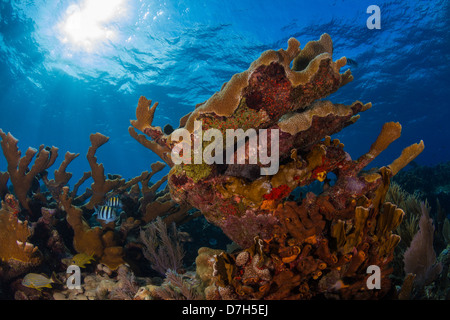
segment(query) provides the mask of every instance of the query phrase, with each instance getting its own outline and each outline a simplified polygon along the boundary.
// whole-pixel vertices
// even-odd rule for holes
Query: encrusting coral
[[[393,258],[393,250],[401,239],[393,232],[402,221],[404,212],[394,204],[384,201],[391,178],[418,155],[425,148],[422,141],[404,149],[399,157],[386,167],[364,172],[367,165],[401,135],[401,124],[392,122],[386,123],[367,153],[354,160],[344,150],[344,145],[338,140],[332,140],[329,136],[358,121],[359,113],[369,109],[372,104],[357,101],[348,106],[320,100],[354,79],[349,70],[341,74],[340,70],[346,63],[346,57],[332,61],[333,48],[331,38],[325,33],[318,41],[309,42],[302,50],[297,39],[289,38],[287,50],[266,51],[245,71],[236,75],[208,100],[180,120],[180,128],[188,129],[195,146],[194,121],[201,121],[203,130],[214,128],[224,133],[226,129],[262,129],[279,130],[279,171],[273,175],[262,175],[252,168],[265,167],[261,164],[249,165],[250,152],[245,152],[246,164],[173,164],[169,174],[168,181],[172,198],[181,203],[188,203],[201,211],[208,221],[218,226],[244,250],[229,254],[224,252],[215,254],[206,297],[217,299],[308,299],[313,297],[340,298],[381,298],[392,289],[389,278],[392,269],[389,264]],[[168,156],[177,141],[171,140],[174,133],[166,134],[160,128],[152,125],[157,102],[151,107],[151,101],[142,96],[138,103],[137,118],[131,125],[153,139],[152,147],[169,164]],[[324,183],[324,191],[318,195],[310,193],[300,202],[285,201],[294,189],[312,184],[317,180]],[[366,283],[369,276],[366,271],[370,265],[379,266],[381,274],[381,290],[368,290]],[[337,177],[332,187],[326,176],[331,172]]]

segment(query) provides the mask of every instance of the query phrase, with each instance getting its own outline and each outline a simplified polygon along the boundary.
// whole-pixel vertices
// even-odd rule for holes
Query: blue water
[[[289,37],[299,38],[302,48],[309,40],[317,40],[324,31],[332,36],[334,44],[334,59],[346,55],[358,64],[351,67],[355,80],[329,98],[334,102],[347,104],[356,100],[373,103],[373,108],[362,114],[360,120],[337,135],[346,146],[346,150],[355,158],[367,151],[386,121],[399,121],[403,127],[402,137],[394,143],[373,164],[386,165],[396,158],[404,147],[423,139],[426,147],[416,162],[429,165],[450,160],[450,150],[448,146],[450,109],[448,95],[450,86],[449,39],[450,1],[368,1],[362,0],[278,1],[256,0],[113,1],[92,0],[97,5],[93,15],[86,0],[70,1],[60,0],[2,1],[0,6],[0,128],[18,138],[21,150],[43,144],[60,147],[59,165],[66,150],[82,154],[68,168],[74,175],[72,185],[89,167],[85,158],[91,133],[100,132],[110,137],[110,141],[98,151],[98,160],[104,163],[106,172],[132,177],[149,168],[150,163],[160,159],[128,135],[129,119],[135,119],[135,108],[140,95],[159,102],[154,124],[162,126],[168,123],[178,127],[178,119],[216,92],[233,74],[244,71],[264,50],[286,48]],[[374,3],[381,8],[381,30],[368,29],[366,8]],[[83,29],[78,31],[67,24],[70,18],[84,17]],[[5,159],[0,156],[0,170],[6,171]]]

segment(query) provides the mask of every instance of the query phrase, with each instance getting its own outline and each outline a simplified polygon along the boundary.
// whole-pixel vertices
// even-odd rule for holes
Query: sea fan
[[[166,273],[166,278],[164,281],[163,285],[157,288],[156,292],[159,297],[164,300],[198,300],[202,299],[202,296],[196,292],[195,288],[197,284],[192,279],[188,280],[185,276],[179,274],[175,271],[169,269]]]
[[[182,261],[185,254],[180,241],[178,232],[175,223],[168,227],[165,222],[159,217],[157,219],[146,226],[145,229],[141,229],[140,234],[140,239],[145,247],[143,251],[144,256],[150,263],[153,269],[163,275],[170,269],[175,270],[179,270],[183,265]],[[171,229],[169,233],[169,228]]]
[[[419,223],[419,230],[416,234],[411,242],[410,246],[406,251],[404,255],[404,262],[405,266],[404,269],[406,274],[411,273],[416,275],[415,284],[417,288],[422,288],[434,281],[442,270],[442,266],[441,263],[436,263],[436,254],[433,247],[433,236],[434,230],[433,221],[429,216],[429,211],[425,203],[422,202],[421,207],[422,214]]]

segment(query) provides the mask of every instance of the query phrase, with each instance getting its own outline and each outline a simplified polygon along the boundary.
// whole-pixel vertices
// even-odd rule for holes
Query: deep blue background
[[[336,135],[346,145],[346,149],[355,159],[367,151],[386,121],[399,121],[403,127],[403,136],[389,147],[373,164],[387,165],[398,156],[403,148],[423,139],[427,148],[416,160],[421,164],[434,164],[450,160],[448,141],[450,135],[449,116],[449,28],[450,8],[449,1],[368,1],[362,0],[330,1],[288,1],[246,0],[124,1],[125,14],[103,25],[115,31],[116,37],[113,41],[98,41],[90,51],[61,41],[62,32],[59,26],[66,18],[68,6],[84,1],[47,0],[29,1],[0,1],[0,128],[18,138],[22,151],[29,146],[54,145],[61,149],[54,169],[59,166],[66,150],[82,154],[69,167],[68,171],[74,172],[73,185],[88,167],[85,157],[89,144],[89,133],[100,132],[110,137],[110,142],[98,150],[98,160],[104,162],[106,173],[116,173],[128,178],[136,176],[158,158],[128,135],[129,119],[135,119],[135,108],[140,95],[160,102],[153,124],[163,126],[168,123],[178,127],[178,119],[214,93],[234,74],[245,70],[264,50],[286,48],[289,37],[299,38],[302,48],[309,40],[317,40],[324,31],[330,34],[334,42],[334,59],[346,55],[358,64],[351,67],[355,80],[330,97],[333,102],[349,104],[356,100],[373,103],[373,108],[362,114],[360,121]],[[367,7],[376,3],[381,9],[381,30],[370,30],[366,27]],[[0,170],[6,171],[5,159],[0,156]]]

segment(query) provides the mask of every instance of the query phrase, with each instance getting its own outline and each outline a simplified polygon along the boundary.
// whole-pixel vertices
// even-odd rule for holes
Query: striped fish
[[[97,220],[101,220],[106,224],[110,222],[115,221],[118,219],[118,215],[116,209],[116,208],[110,206],[104,205],[106,206],[101,206],[98,210],[96,207],[94,214],[95,215],[97,216]]]
[[[54,273],[50,278],[46,276],[46,275],[33,273],[29,273],[23,278],[22,283],[22,285],[31,288],[36,289],[40,291],[44,288],[51,288],[52,283],[55,283],[54,277]]]
[[[117,208],[121,208],[122,206],[122,204],[120,200],[119,196],[115,195],[117,196],[113,196],[109,198],[108,198],[105,205],[110,207]]]

